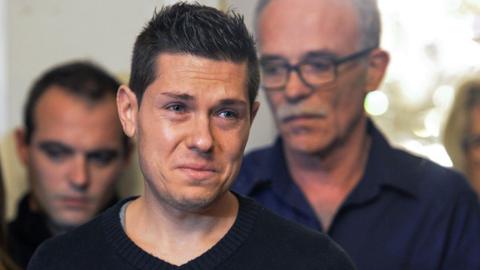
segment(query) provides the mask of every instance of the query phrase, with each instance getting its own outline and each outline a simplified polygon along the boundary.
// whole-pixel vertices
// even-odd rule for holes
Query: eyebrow
[[[320,50],[316,51],[310,51],[303,55],[301,59],[304,59],[314,57],[334,58],[338,57],[338,55],[330,50]]]
[[[230,105],[239,106],[246,106],[247,104],[244,100],[234,99],[222,99],[221,101],[220,99],[219,105],[226,106],[224,105],[232,106]]]
[[[172,98],[188,101],[195,100],[195,97],[189,94],[183,93],[164,92],[159,94],[165,96]],[[219,101],[219,105],[239,105],[246,106],[246,102],[242,100],[233,98],[227,98]]]
[[[43,141],[38,143],[38,147],[42,150],[44,151],[49,150],[52,148],[57,148],[69,154],[75,153],[76,151],[74,148],[68,145],[64,144],[60,142],[47,140],[48,141]],[[92,149],[84,152],[87,156],[88,155],[99,153],[107,153],[115,156],[119,154],[119,151],[117,149],[109,147],[99,147],[101,148]]]
[[[300,57],[300,61],[310,58],[314,57],[323,58],[335,58],[339,56],[334,52],[330,50],[326,49],[320,49],[322,50],[309,51],[305,53]],[[260,61],[266,61],[283,60],[287,60],[287,58],[281,55],[277,54],[265,54],[261,56]]]
[[[184,93],[167,92],[163,92],[159,94],[165,96],[172,98],[188,101],[189,100],[194,100],[195,98],[191,95]]]
[[[53,141],[45,141],[38,143],[38,146],[41,150],[46,151],[51,149],[52,148],[56,148],[64,152],[66,152],[70,154],[75,152],[73,148],[69,146],[59,142]]]

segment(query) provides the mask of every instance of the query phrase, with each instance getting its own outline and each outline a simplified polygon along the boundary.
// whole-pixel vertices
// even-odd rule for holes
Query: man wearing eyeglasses
[[[282,216],[327,233],[349,253],[360,270],[385,269],[480,269],[480,211],[476,197],[462,176],[428,161],[391,147],[381,133],[366,115],[363,104],[366,94],[379,87],[389,61],[389,54],[379,47],[380,23],[376,0],[260,0],[257,9],[256,33],[261,56],[262,85],[274,115],[280,135],[273,146],[250,153],[245,159],[234,189],[250,196]]]

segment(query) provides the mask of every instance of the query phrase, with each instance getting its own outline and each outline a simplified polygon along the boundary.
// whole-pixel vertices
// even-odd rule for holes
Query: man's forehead
[[[117,152],[121,149],[118,146],[111,143],[107,144],[92,145],[87,147],[60,139],[43,139],[38,141],[35,145],[39,148],[45,150],[60,150],[69,152],[73,154],[88,154],[102,152]]]
[[[259,10],[257,10],[257,15],[262,16],[264,11],[268,9],[274,10],[281,13],[298,14],[303,15],[313,13],[324,15],[333,12],[345,11],[350,12],[355,11],[356,13],[354,0],[272,0],[268,1],[261,1],[265,4],[259,4]]]
[[[158,56],[157,61],[156,80],[146,89],[156,89],[162,92],[167,91],[176,94],[182,94],[193,95],[191,90],[210,90],[223,88],[226,90],[223,94],[232,95],[247,93],[247,78],[248,74],[246,61],[237,63],[229,60],[216,60],[208,58],[186,54],[181,54],[163,53]],[[198,93],[206,94],[211,93],[214,91],[201,91]],[[236,90],[241,87],[242,93]]]
[[[299,58],[305,53],[309,51],[316,51],[321,50],[337,52],[343,54],[355,50],[359,39],[359,34],[358,15],[351,0],[301,0],[297,1],[285,0],[272,0],[261,12],[257,27],[257,33],[259,41],[259,45],[261,53],[286,54],[290,58]]]
[[[71,138],[76,138],[84,140],[99,140],[104,137],[107,140],[116,139],[113,137],[121,137],[121,126],[117,115],[115,101],[113,97],[105,97],[104,100],[91,104],[81,98],[75,96],[58,90],[49,90],[40,98],[35,108],[33,117],[34,119],[34,127],[33,136],[47,136]]]
[[[109,107],[115,107],[115,95],[108,93],[100,97],[91,98],[74,93],[76,91],[57,85],[50,85],[38,99],[35,104],[34,115],[45,113],[51,111],[57,112],[62,111],[69,111],[68,108],[84,108],[88,110],[98,108],[104,108],[105,112],[114,111],[117,109],[106,108]]]
[[[239,72],[246,70],[247,65],[246,60],[242,62],[235,62],[228,60],[218,60],[205,57],[181,53],[162,53],[156,58],[157,75],[161,76],[165,74],[174,75],[179,72],[186,73],[195,73],[199,76],[206,76],[214,78],[223,78],[223,76],[232,76],[231,70],[225,67],[236,68],[238,72],[232,74],[240,76],[245,72]]]

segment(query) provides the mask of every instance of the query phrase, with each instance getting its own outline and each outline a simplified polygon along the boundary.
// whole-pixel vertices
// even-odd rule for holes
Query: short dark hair
[[[138,36],[135,42],[131,66],[131,74],[129,86],[134,92],[140,105],[145,89],[155,80],[156,72],[156,59],[162,53],[176,53],[193,55],[215,60],[225,60],[237,63],[247,62],[247,86],[250,105],[254,102],[258,92],[259,80],[258,61],[253,38],[249,33],[244,23],[243,17],[231,10],[225,13],[214,8],[197,4],[190,4],[182,2],[163,8],[159,12],[155,12],[152,18]]]
[[[30,90],[24,110],[25,141],[28,145],[31,141],[33,132],[35,131],[34,112],[39,99],[51,86],[61,86],[61,90],[73,95],[88,103],[94,104],[109,97],[115,98],[118,89],[120,84],[114,77],[98,66],[88,61],[73,61],[53,67],[41,75],[33,84]],[[129,138],[122,132],[124,146],[127,153],[130,146]]]

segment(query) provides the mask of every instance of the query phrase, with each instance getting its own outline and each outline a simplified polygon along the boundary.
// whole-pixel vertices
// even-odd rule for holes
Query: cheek
[[[61,188],[61,187],[65,181],[65,172],[68,166],[67,162],[57,164],[49,159],[45,155],[39,154],[35,154],[30,156],[28,168],[29,172],[29,178],[33,181],[32,186],[38,190],[42,190],[45,192]]]
[[[227,132],[220,131],[216,137],[217,142],[222,150],[223,154],[220,158],[223,163],[228,160],[231,165],[235,165],[240,162],[243,155],[244,150],[248,140],[249,131],[249,127],[245,125],[245,126],[240,127],[236,130]]]
[[[167,150],[169,146],[174,145],[176,141],[178,141],[184,129],[192,128],[176,124],[173,122],[163,118],[159,116],[146,118],[141,115],[139,123],[138,142],[139,146],[142,147],[144,152],[147,153],[152,151]]]
[[[119,178],[123,168],[124,164],[122,161],[118,161],[105,167],[98,168],[93,165],[91,171],[91,186],[90,190],[95,193],[96,192],[101,194],[111,189],[116,182]]]
[[[271,109],[275,112],[278,107],[285,103],[284,95],[282,93],[278,92],[279,93],[267,93],[266,95],[267,101]]]
[[[469,165],[470,166],[474,166],[478,163],[480,162],[480,149],[469,149],[466,153],[465,158],[466,156],[466,160]]]
[[[365,95],[365,92],[363,91],[361,82],[358,82],[340,86],[335,93],[336,94],[331,96],[331,101],[327,103],[330,105],[332,110],[334,110],[337,117],[341,119],[349,118],[353,118],[363,113],[364,109],[363,107]]]

